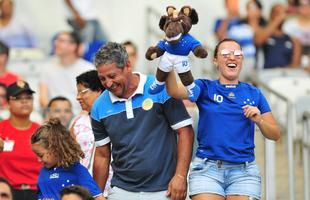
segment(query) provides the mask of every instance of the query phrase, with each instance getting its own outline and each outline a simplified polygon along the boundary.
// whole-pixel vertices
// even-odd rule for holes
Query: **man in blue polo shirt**
[[[107,178],[110,159],[110,142],[112,147],[112,165],[114,173],[111,183],[113,188],[109,196],[109,200],[135,200],[139,199],[150,200],[184,200],[186,196],[187,186],[187,174],[191,158],[193,138],[192,120],[188,114],[181,100],[177,100],[169,97],[165,89],[158,94],[152,95],[147,92],[155,77],[132,72],[132,66],[129,60],[126,51],[122,45],[115,43],[109,43],[100,48],[95,57],[95,63],[101,82],[106,89],[98,98],[94,103],[91,114],[93,131],[95,135],[96,147],[97,145],[94,166],[94,178],[103,190]]]

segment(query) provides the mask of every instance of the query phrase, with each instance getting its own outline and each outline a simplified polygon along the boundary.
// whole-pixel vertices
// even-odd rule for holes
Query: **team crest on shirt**
[[[143,110],[147,110],[146,111],[151,109],[153,106],[153,100],[149,98],[148,98],[144,100],[142,104],[142,105]]]
[[[59,173],[54,173],[52,174],[51,174],[49,178],[52,179],[60,178],[59,177]]]
[[[232,99],[236,98],[234,93],[232,92],[231,91],[228,95],[228,98],[232,98]]]

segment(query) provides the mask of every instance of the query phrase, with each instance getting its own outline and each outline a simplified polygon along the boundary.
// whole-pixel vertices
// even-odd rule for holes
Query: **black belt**
[[[207,158],[204,158],[205,162],[209,161],[208,160],[213,162],[216,163],[217,167],[219,167],[219,168],[224,164],[239,165],[244,165],[246,166],[250,163],[246,161],[247,162],[237,162],[239,163],[230,162],[219,160]]]

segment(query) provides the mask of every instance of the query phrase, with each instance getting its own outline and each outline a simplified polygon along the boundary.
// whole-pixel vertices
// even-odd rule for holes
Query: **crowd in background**
[[[63,181],[75,181],[88,189],[71,187],[61,191],[64,187],[60,184],[58,189],[62,199],[72,195],[80,195],[81,199],[101,199],[100,190],[104,190],[104,196],[108,195],[113,174],[113,167],[108,166],[107,184],[104,188],[98,181],[98,177],[92,172],[98,172],[94,165],[95,153],[95,138],[92,128],[90,112],[95,101],[106,88],[101,84],[105,81],[99,79],[94,62],[96,51],[109,41],[109,33],[104,30],[97,18],[93,13],[92,1],[63,0],[69,11],[68,22],[73,29],[57,32],[52,39],[52,52],[47,57],[40,69],[37,86],[30,85],[26,77],[11,72],[7,67],[10,60],[10,51],[17,48],[33,48],[39,45],[33,30],[22,18],[17,18],[14,12],[14,0],[0,0],[0,148],[0,176],[7,180],[0,178],[0,192],[5,188],[7,199],[13,199],[13,193],[16,200],[23,199],[36,199],[38,186],[41,190],[52,191],[56,188],[48,188],[43,176],[38,179],[42,164],[46,167],[44,150],[58,143],[59,149],[55,148],[55,152],[65,150],[71,153],[73,160],[68,159],[68,155],[62,157],[63,161],[54,161],[60,169],[61,173],[68,166],[72,171],[81,170],[83,179],[80,183],[77,179],[78,174]],[[225,0],[226,17],[218,19],[214,24],[214,33],[219,42],[228,37],[238,42],[242,49],[244,58],[242,70],[240,76],[240,81],[251,82],[257,70],[267,70],[273,68],[292,68],[305,70],[306,73],[310,73],[310,4],[308,0],[291,0],[284,4],[274,4],[267,19],[262,16],[264,5],[258,0],[248,0],[246,6],[246,16],[239,16],[239,0]],[[133,72],[137,59],[137,47],[132,41],[126,41],[121,44],[125,47]],[[71,137],[74,141],[65,137],[61,138],[49,136],[45,131],[58,132]],[[39,109],[34,109],[34,95],[38,96]],[[53,140],[54,144],[49,144],[45,139]],[[194,125],[195,135],[198,124]],[[188,174],[179,174],[181,178]],[[38,128],[45,123],[44,128]],[[177,119],[170,116],[172,121]],[[32,88],[39,88],[35,92]],[[57,117],[59,121],[52,120]],[[100,152],[107,153],[105,149]],[[120,98],[114,101],[122,101]]]

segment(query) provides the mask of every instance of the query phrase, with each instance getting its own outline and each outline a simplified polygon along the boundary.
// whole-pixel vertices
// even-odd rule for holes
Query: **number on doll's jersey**
[[[188,66],[188,61],[182,61],[182,66],[184,67]]]

